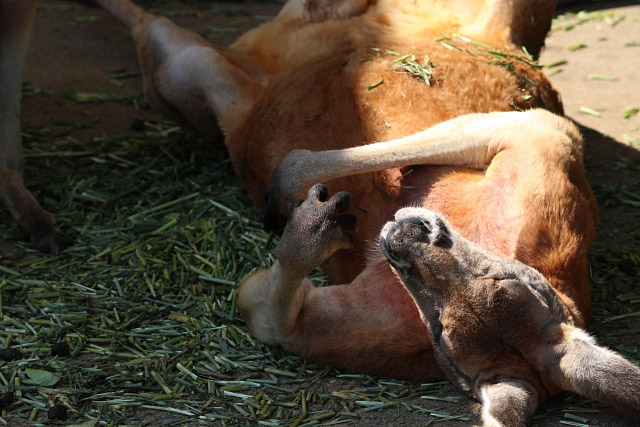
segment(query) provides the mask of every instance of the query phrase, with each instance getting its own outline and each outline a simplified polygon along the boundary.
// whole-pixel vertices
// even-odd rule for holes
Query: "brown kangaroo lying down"
[[[523,51],[538,54],[554,13],[555,1],[535,0],[438,1],[374,0],[290,0],[275,19],[243,35],[230,48],[215,48],[198,36],[148,14],[125,0],[96,0],[130,28],[137,44],[148,99],[162,112],[207,134],[223,129],[231,159],[256,204],[267,209],[266,222],[276,229],[285,225],[274,265],[247,278],[241,285],[238,303],[253,335],[268,343],[278,344],[309,359],[347,370],[415,380],[449,379],[482,401],[485,425],[525,425],[540,402],[561,390],[572,390],[640,416],[640,369],[620,356],[599,346],[582,330],[591,315],[586,253],[594,234],[597,211],[582,165],[582,140],[574,125],[564,118],[557,93]],[[2,135],[2,198],[40,247],[51,250],[57,236],[53,220],[43,213],[20,179],[16,94],[3,98]],[[13,9],[14,38],[2,29],[1,67],[14,63],[13,73],[0,76],[3,93],[19,87],[19,65],[35,0],[2,0],[0,19]],[[317,288],[305,277],[320,264],[337,286]]]

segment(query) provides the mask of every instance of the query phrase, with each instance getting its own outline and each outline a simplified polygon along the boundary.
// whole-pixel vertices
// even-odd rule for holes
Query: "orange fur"
[[[248,114],[243,126],[227,135],[227,144],[234,164],[256,204],[263,206],[266,186],[280,160],[293,149],[319,151],[352,147],[371,141],[386,141],[415,133],[462,114],[542,107],[562,115],[561,100],[542,73],[516,59],[524,54],[507,40],[508,33],[478,33],[476,41],[497,43],[495,48],[508,55],[503,61],[480,45],[460,40],[438,39],[476,28],[444,8],[435,14],[405,2],[381,1],[359,17],[308,25],[301,19],[270,23],[243,36],[233,47],[245,49],[269,72],[269,83]],[[580,153],[571,153],[568,165],[560,165],[556,177],[522,176],[533,168],[519,163],[531,159],[498,155],[487,172],[447,167],[415,166],[341,178],[327,183],[331,192],[349,190],[358,222],[353,251],[338,251],[322,265],[334,282],[350,285],[310,290],[306,293],[292,333],[282,339],[281,345],[310,359],[351,370],[411,379],[432,379],[442,374],[430,355],[431,344],[414,333],[423,327],[409,298],[387,294],[386,290],[404,294],[384,261],[369,260],[371,242],[375,240],[382,226],[401,206],[418,205],[442,212],[461,234],[497,254],[522,260],[544,272],[581,326],[590,316],[589,287],[586,275],[586,250],[593,236],[596,215],[594,201],[582,171]],[[435,66],[431,86],[392,68],[398,54],[427,55]],[[384,357],[374,352],[385,346]],[[552,164],[554,152],[546,161]],[[532,191],[539,199],[531,200]]]
[[[336,52],[282,72],[272,82],[250,112],[245,123],[238,131],[227,136],[227,144],[236,171],[246,184],[255,204],[264,207],[264,192],[275,167],[291,149],[302,148],[314,151],[343,148],[360,145],[366,141],[383,141],[409,135],[451,118],[474,112],[506,111],[515,108],[542,107],[541,98],[553,112],[562,113],[562,107],[557,94],[540,72],[515,62],[515,71],[536,82],[536,86],[528,86],[503,66],[490,65],[487,57],[449,49],[429,37],[418,50],[411,45],[388,45],[381,41],[371,43],[391,51],[427,54],[436,65],[434,76],[438,82],[431,86],[388,68],[396,56],[380,54],[368,46]],[[324,266],[338,283],[350,282],[364,265],[361,260],[371,239],[376,237],[379,230],[392,213],[404,205],[419,202],[422,193],[411,197],[407,191],[401,191],[400,170],[387,170],[368,175],[343,178],[328,183],[331,192],[348,189],[356,206],[367,212],[355,211],[359,226],[354,250],[341,262],[330,260]],[[431,194],[431,198],[450,198],[451,194],[465,193],[458,188],[443,189],[443,195]],[[367,89],[383,80],[383,84],[372,90]],[[433,173],[438,174],[438,169],[428,168]],[[457,44],[474,49],[463,42]]]

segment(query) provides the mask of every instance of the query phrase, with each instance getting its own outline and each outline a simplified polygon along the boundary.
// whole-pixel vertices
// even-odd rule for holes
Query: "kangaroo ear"
[[[523,426],[527,426],[538,404],[538,394],[534,387],[526,381],[518,379],[504,379],[496,383],[485,383],[480,386],[480,391],[476,393],[482,404],[482,414],[483,424],[485,427],[512,426],[516,427]]]
[[[545,360],[544,367],[552,381],[560,388],[583,395],[593,400],[607,404],[625,413],[640,416],[640,368],[627,360],[620,355],[596,344],[594,339],[581,329],[563,326],[563,340],[559,343],[546,350],[543,356]]]

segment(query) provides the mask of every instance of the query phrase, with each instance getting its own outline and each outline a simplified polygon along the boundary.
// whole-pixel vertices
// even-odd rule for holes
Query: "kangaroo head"
[[[483,402],[483,420],[488,425],[525,425],[541,401],[562,389],[576,392],[640,415],[640,369],[620,356],[599,346],[583,331],[574,327],[571,317],[546,279],[536,270],[518,261],[498,257],[463,238],[438,214],[422,208],[407,208],[396,212],[395,221],[386,224],[381,233],[380,244],[381,250],[413,298],[427,327],[439,365],[451,381]]]

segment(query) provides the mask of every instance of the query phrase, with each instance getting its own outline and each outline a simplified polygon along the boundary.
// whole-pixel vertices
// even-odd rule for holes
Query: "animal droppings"
[[[11,349],[4,349],[0,350],[0,360],[7,362],[20,359],[22,358],[22,353],[17,349],[9,348]]]
[[[2,409],[10,405],[14,400],[14,393],[12,392],[8,392],[4,393],[0,393],[0,409]]]
[[[51,355],[54,356],[58,356],[65,357],[70,355],[70,349],[69,345],[65,342],[61,342],[54,344],[51,348]]]
[[[59,420],[63,421],[67,419],[68,415],[68,411],[66,407],[63,405],[59,404],[55,404],[54,406],[50,408],[47,415],[50,421],[51,420]]]

